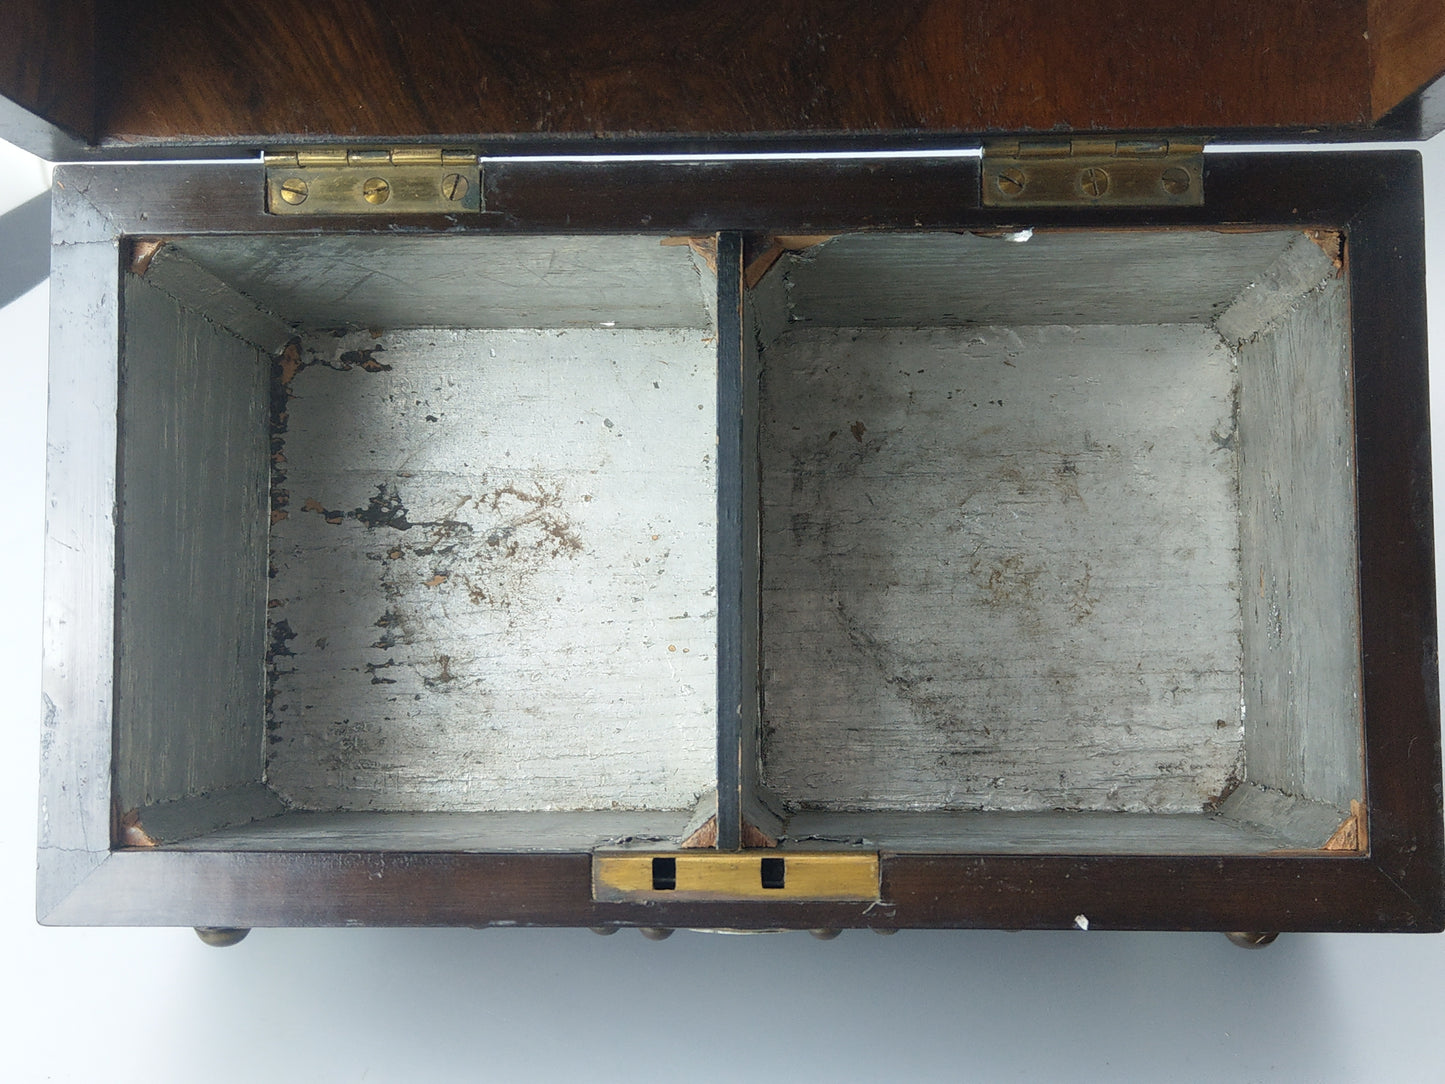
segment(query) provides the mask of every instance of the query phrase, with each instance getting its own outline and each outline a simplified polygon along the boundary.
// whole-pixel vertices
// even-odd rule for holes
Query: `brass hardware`
[[[992,207],[1151,206],[1197,206],[1203,204],[1203,145],[1162,139],[1039,139],[990,142],[984,146],[982,178],[982,205]]]
[[[309,187],[306,181],[298,177],[290,177],[281,183],[279,190],[281,197],[287,204],[298,205],[304,202],[308,198]]]
[[[321,147],[266,154],[267,211],[279,215],[318,215],[454,213],[481,210],[480,168],[475,154],[465,150],[418,147],[363,149]]]
[[[605,902],[683,900],[876,901],[880,896],[880,868],[878,854],[836,851],[820,852],[759,851],[728,852],[686,850],[669,852],[612,851],[593,854],[593,899]]]
[[[194,927],[195,932],[201,941],[210,947],[227,947],[235,945],[244,939],[250,932],[250,928],[204,927]]]
[[[443,177],[442,186],[443,197],[450,201],[458,201],[464,199],[470,187],[466,178],[456,173],[450,173]]]
[[[369,204],[380,204],[386,202],[390,195],[390,186],[385,179],[373,177],[363,182],[362,189],[362,196]]]

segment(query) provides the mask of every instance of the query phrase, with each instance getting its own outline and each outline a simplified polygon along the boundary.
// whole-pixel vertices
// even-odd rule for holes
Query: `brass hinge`
[[[1117,207],[1196,206],[1203,204],[1203,143],[1156,139],[1013,139],[984,144],[982,179],[982,205],[990,207],[1042,207],[1107,206]]]
[[[397,214],[474,212],[481,209],[480,168],[476,154],[466,150],[419,147],[376,149],[318,147],[286,152],[268,152],[265,156],[267,212],[279,215],[308,215]]]

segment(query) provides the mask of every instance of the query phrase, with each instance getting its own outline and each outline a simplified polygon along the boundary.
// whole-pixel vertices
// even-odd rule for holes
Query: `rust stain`
[[[855,421],[849,428],[855,440],[861,444],[863,441],[863,436],[866,431],[866,426],[860,421]]]
[[[445,654],[440,654],[437,659],[439,667],[439,673],[436,677],[423,676],[423,684],[428,687],[432,687],[452,682],[457,679],[451,671],[452,656]]]
[[[378,345],[362,350],[350,350],[342,352],[339,356],[336,368],[346,371],[358,367],[369,373],[391,371],[392,366],[384,364],[376,360],[374,355],[385,350],[383,345]]]
[[[334,525],[340,524],[344,519],[346,515],[343,511],[326,509],[322,503],[313,498],[308,498],[302,506],[304,511],[320,514],[327,523]]]
[[[284,510],[272,510],[270,517],[270,523],[273,526],[288,518],[289,513]]]
[[[289,388],[297,373],[305,367],[305,362],[301,355],[301,345],[299,340],[293,339],[286,346],[276,360],[279,382],[283,388]]]
[[[449,578],[447,574],[441,573],[437,573],[430,579],[424,582],[424,586],[433,587],[441,585]]]

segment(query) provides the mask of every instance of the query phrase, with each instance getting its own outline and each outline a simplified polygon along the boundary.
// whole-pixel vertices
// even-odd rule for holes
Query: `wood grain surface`
[[[1435,0],[1368,0],[1368,35],[1372,71],[1371,101],[1374,118],[1381,117],[1422,86],[1445,75],[1445,8]]]
[[[1260,4],[1250,0],[1162,4],[1139,0],[1103,5],[1063,5],[1045,0],[976,3],[912,0],[891,4],[781,0],[657,5],[637,0],[564,4],[535,0],[510,4],[458,5],[431,0],[315,0],[309,4],[164,1],[120,6],[106,36],[114,50],[104,76],[102,131],[116,141],[202,139],[243,142],[279,136],[365,138],[458,134],[490,140],[543,135],[573,139],[709,133],[738,136],[820,133],[935,133],[1013,130],[1349,126],[1371,119],[1369,53],[1362,0]]]
[[[96,17],[94,0],[55,3],[45,0],[7,0],[0,8],[0,95],[85,139],[95,137]],[[8,135],[0,130],[0,138]]]

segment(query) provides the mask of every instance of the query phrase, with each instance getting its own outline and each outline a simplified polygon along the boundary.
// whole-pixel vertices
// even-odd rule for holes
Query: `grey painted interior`
[[[701,273],[688,246],[662,246],[658,236],[523,236],[455,235],[414,236],[329,234],[300,236],[233,236],[178,239],[168,245],[265,309],[298,328],[546,328],[604,326],[624,328],[703,328],[712,324],[699,287]]]
[[[280,353],[295,333],[291,326],[273,313],[263,308],[184,255],[177,244],[167,242],[153,253],[144,275],[145,282],[177,299],[181,304],[242,339],[272,354]]]
[[[753,751],[755,806],[788,807],[788,843],[858,838],[905,848],[1082,853],[1249,853],[1322,843],[1360,788],[1353,580],[1336,575],[1354,559],[1345,289],[1319,248],[1291,233],[1037,233],[1024,243],[974,235],[846,236],[784,258],[751,294],[750,334],[763,374],[759,389],[764,716]],[[177,598],[148,586],[141,596],[208,613],[248,643],[237,686],[122,682],[122,702],[172,694],[178,710],[134,714],[117,779],[162,837],[205,847],[581,848],[626,838],[675,839],[713,778],[713,282],[694,252],[650,238],[330,237],[179,239],[156,255],[154,284],[128,286],[127,363],[149,364],[157,401],[185,402],[185,374],[206,363],[231,379],[182,412],[204,423],[251,515],[270,449],[217,435],[266,411],[265,360],[241,339],[273,348],[284,330],[304,333],[275,484],[286,502],[270,536],[271,582],[231,508],[209,526],[199,479],[177,455],[169,483],[189,497],[170,524],[136,516],[122,545],[152,552],[138,576],[164,577],[192,545],[240,556],[252,571]],[[265,686],[256,629],[269,612],[275,671],[264,782],[298,811],[243,824],[276,808],[257,786]],[[164,454],[184,434],[124,413],[128,455]],[[1318,386],[1318,410],[1252,447],[1289,401],[1290,381]],[[180,635],[163,610],[123,604],[121,637]],[[1248,615],[1261,567],[1290,603]],[[170,655],[225,650],[226,636],[202,635]],[[1281,519],[1251,493],[1296,494]],[[167,495],[126,488],[132,506],[166,508]],[[1343,678],[1299,684],[1300,658]],[[253,623],[215,617],[212,588]],[[194,722],[250,713],[236,733]],[[1320,508],[1301,498],[1321,484],[1330,492]]]
[[[210,791],[204,794],[161,802],[139,809],[134,819],[141,834],[153,844],[164,844],[187,840],[223,829],[266,820],[286,812],[286,806],[278,796],[259,780]]]
[[[133,275],[124,284],[124,346],[122,358],[119,602],[115,781],[122,811],[254,781],[260,773],[264,707],[263,665],[267,535],[268,359],[252,346]]]
[[[1264,829],[1295,846],[1317,846],[1328,838],[1341,826],[1344,811],[1332,804],[1286,793],[1281,790],[1256,783],[1246,783],[1235,790],[1220,808],[1220,813],[1232,823]]]
[[[1009,235],[942,234],[846,234],[801,253],[785,256],[770,274],[784,275],[789,322],[834,327],[872,326],[925,327],[968,325],[1170,324],[1211,322],[1278,257],[1294,235],[1282,232],[1220,233],[1205,230],[1039,231],[1022,244],[1008,239]]]
[[[1318,247],[1304,240],[1290,263],[1313,269],[1291,278],[1308,286],[1284,312],[1279,305],[1249,306],[1257,324],[1250,328],[1233,309],[1230,326],[1239,337],[1242,564],[1245,653],[1250,662],[1244,686],[1248,778],[1288,794],[1343,806],[1362,797],[1363,757],[1360,711],[1356,521],[1347,284]]]
[[[714,401],[716,362],[710,333],[702,329],[430,330],[307,336],[291,390],[283,454],[286,515],[272,526],[271,633],[274,668],[266,779],[296,808],[410,810],[689,809],[715,780],[716,507]]]
[[[784,258],[750,295],[763,361],[763,777],[792,809],[788,837],[867,830],[902,849],[937,846],[1200,853],[1322,845],[1362,793],[1346,285],[1328,254],[1302,234],[1185,232],[1036,233],[1023,242],[965,235],[843,237]]]
[[[605,811],[517,812],[332,812],[290,812],[266,821],[240,825],[185,841],[177,849],[257,851],[292,850],[420,851],[489,853],[496,852],[580,852],[603,846],[629,845],[667,847],[682,838],[690,811]]]
[[[762,412],[764,780],[793,808],[1198,811],[1225,796],[1241,775],[1237,463],[1232,443],[1233,359],[1210,327],[1201,325],[794,330],[765,353]]]
[[[1250,823],[1219,814],[1171,814],[1046,811],[1036,812],[964,811],[946,812],[799,813],[789,820],[784,847],[816,849],[863,847],[912,852],[999,854],[1135,854],[1139,855],[1254,854],[1300,846],[1296,838],[1270,824]],[[1338,824],[1332,822],[1313,845],[1323,842]]]

